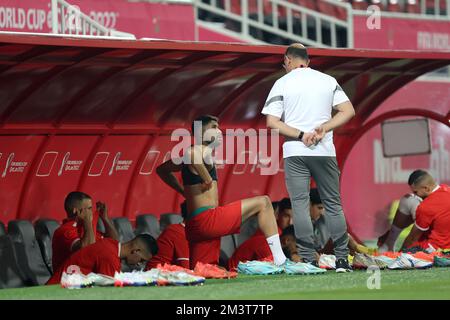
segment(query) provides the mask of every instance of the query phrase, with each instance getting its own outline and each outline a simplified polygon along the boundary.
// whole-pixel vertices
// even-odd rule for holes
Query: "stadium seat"
[[[27,282],[29,282],[33,285],[41,285],[45,284],[51,275],[47,267],[41,254],[40,248],[35,236],[33,225],[28,220],[14,220],[9,222],[8,227],[8,234],[12,241],[14,246],[14,250],[16,254],[17,261],[20,269],[24,275]]]
[[[150,214],[141,214],[143,215],[138,215],[136,218],[136,228],[135,233],[136,235],[144,233],[147,233],[151,235],[156,239],[159,236],[160,232],[160,225],[158,220],[154,215]]]
[[[375,5],[379,7],[382,11],[386,9],[386,8],[383,2],[381,1],[383,0],[370,0],[369,3],[369,5]]]
[[[118,233],[120,238],[119,241],[122,243],[129,241],[133,239],[135,235],[133,231],[133,229],[129,220],[125,217],[118,217],[112,219],[115,227]]]
[[[31,283],[26,281],[25,278],[18,265],[14,250],[14,246],[13,243],[8,235],[2,235],[0,238],[0,288],[14,288],[23,287],[27,285],[32,285]]]
[[[340,7],[337,6],[327,2],[322,1],[318,1],[317,4],[318,9],[320,12],[330,16],[333,16],[341,20],[346,20],[347,18],[346,10],[344,8]]]
[[[257,218],[256,216],[252,216],[251,218],[246,221],[241,225],[240,232],[239,234],[235,235],[237,248],[238,247],[244,242],[248,239],[255,234],[255,233],[259,228]]]
[[[6,229],[4,223],[0,221],[0,236],[6,235]]]
[[[160,231],[162,232],[168,225],[173,224],[178,224],[184,221],[181,215],[180,214],[170,213],[165,213],[167,214],[162,214],[160,217]]]
[[[50,273],[53,273],[52,262],[52,238],[55,230],[59,227],[59,223],[55,220],[49,219],[39,219],[35,224],[35,228],[36,238],[38,242],[44,261]]]
[[[355,10],[366,10],[368,7],[368,3],[364,0],[353,0],[352,5]]]
[[[406,5],[406,12],[409,13],[413,13],[417,14],[420,13],[420,6],[418,0],[407,0]]]
[[[402,9],[398,0],[389,0],[388,7],[388,11],[393,12],[401,12],[402,10]]]
[[[317,5],[317,1],[313,0],[291,0],[288,2],[292,2],[298,4],[298,5],[303,7],[306,8],[317,11],[318,10]]]
[[[236,249],[236,244],[235,239],[232,235],[228,235],[221,238],[220,252],[219,265],[225,267],[227,266],[229,258],[231,257]]]

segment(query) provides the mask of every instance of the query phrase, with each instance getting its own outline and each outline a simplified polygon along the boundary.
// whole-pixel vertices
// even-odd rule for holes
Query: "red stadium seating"
[[[352,3],[353,8],[357,10],[366,10],[368,6],[368,2],[367,4],[366,0],[353,0]]]
[[[328,15],[333,16],[341,20],[346,20],[347,18],[347,14],[346,9],[332,4],[324,1],[317,1],[317,8],[320,12]]]
[[[388,11],[395,12],[401,12],[402,10],[401,6],[398,0],[389,0],[388,7]]]
[[[406,12],[408,13],[412,13],[416,14],[420,13],[420,5],[419,0],[407,0],[406,3]]]

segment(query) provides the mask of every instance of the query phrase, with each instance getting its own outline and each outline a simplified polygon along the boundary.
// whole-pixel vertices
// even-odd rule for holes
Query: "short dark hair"
[[[310,201],[313,205],[322,204],[322,201],[319,192],[317,188],[314,188],[310,189]]]
[[[88,194],[81,192],[77,191],[73,191],[68,194],[65,199],[64,206],[66,212],[68,216],[69,217],[73,216],[73,209],[79,207],[82,201],[86,199],[91,199],[91,198]]]
[[[425,177],[429,176],[428,172],[427,172],[423,170],[420,169],[413,171],[410,175],[408,179],[408,185],[413,186],[411,185],[415,185],[422,181]]]
[[[283,228],[282,235],[281,234],[282,238],[284,236],[288,236],[290,235],[294,237],[295,239],[295,232],[294,225],[289,225],[289,226],[284,229]]]
[[[309,56],[307,52],[307,49],[303,47],[299,47],[292,45],[286,49],[285,55],[290,57],[303,59],[303,60],[307,61],[309,60]]]
[[[213,121],[219,122],[219,118],[215,116],[211,115],[203,115],[198,117],[193,121],[191,126],[192,134],[194,134],[194,128],[195,122],[201,122],[202,126],[202,128],[204,127]]]
[[[276,212],[279,207],[279,201],[273,201],[272,204],[273,210]]]
[[[278,208],[280,213],[286,209],[292,209],[291,200],[288,198],[284,198],[278,202]]]
[[[187,219],[187,204],[186,200],[184,201],[180,204],[181,217],[182,215],[183,219]]]
[[[137,242],[144,247],[144,248],[147,252],[152,254],[152,256],[156,255],[158,251],[158,246],[156,241],[150,234],[144,233],[136,236],[136,237],[132,240]]]

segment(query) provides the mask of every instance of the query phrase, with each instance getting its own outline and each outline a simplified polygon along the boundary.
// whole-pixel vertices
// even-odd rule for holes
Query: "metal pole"
[[[347,28],[347,44],[348,48],[354,48],[354,16],[353,9],[351,5],[348,5],[347,8],[347,19],[348,23]]]
[[[318,43],[323,44],[322,38],[323,40],[322,33],[322,27],[321,20],[317,15],[315,19],[316,31],[316,40]]]
[[[278,7],[276,3],[274,2],[272,2],[272,11],[273,25],[275,29],[279,29],[278,12]]]
[[[61,17],[61,34],[65,34],[66,29],[65,25],[65,21],[64,10],[65,9],[63,5],[61,5],[61,13],[60,11]]]
[[[421,14],[425,15],[426,13],[427,15],[426,8],[426,0],[421,0],[420,7],[421,5]]]
[[[308,39],[307,21],[307,17],[306,13],[302,11],[301,14],[302,32],[301,36]]]
[[[258,19],[258,22],[262,24],[264,23],[264,16],[263,5],[262,0],[257,0]]]
[[[194,6],[194,19],[195,23],[194,30],[194,39],[195,41],[199,41],[199,37],[198,22],[198,11],[199,9],[197,5],[197,1],[202,1],[200,0],[196,0],[193,2]]]
[[[292,9],[290,8],[286,8],[287,17],[286,21],[287,25],[287,32],[291,34],[293,33],[293,26],[292,13]]]
[[[336,24],[332,22],[330,23],[331,41],[331,46],[334,48],[338,47],[337,46],[337,35]]]
[[[243,33],[246,37],[249,33],[248,16],[248,0],[241,0],[242,16],[242,35]]]
[[[51,7],[52,13],[51,11],[52,23],[52,33],[54,34],[58,34],[58,16],[57,12],[58,6],[57,0],[52,0],[51,3]]]

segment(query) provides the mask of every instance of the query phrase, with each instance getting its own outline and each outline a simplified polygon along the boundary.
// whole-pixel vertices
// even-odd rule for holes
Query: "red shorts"
[[[193,269],[198,261],[203,263],[218,264],[220,253],[220,245],[221,237],[232,234],[239,233],[242,219],[242,208],[241,201],[237,201],[227,205],[209,209],[199,214],[186,222],[186,237],[189,242],[190,262],[191,269]]]

